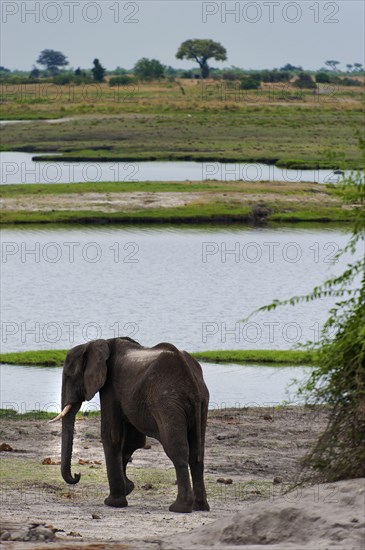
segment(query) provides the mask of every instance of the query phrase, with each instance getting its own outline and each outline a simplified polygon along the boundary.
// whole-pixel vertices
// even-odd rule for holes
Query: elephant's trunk
[[[75,422],[75,418],[76,414],[80,407],[80,406],[72,409],[67,415],[62,418],[62,438],[61,461],[61,473],[64,480],[69,484],[75,484],[79,482],[81,475],[77,474],[73,477],[71,473],[71,462],[73,443],[74,428]]]

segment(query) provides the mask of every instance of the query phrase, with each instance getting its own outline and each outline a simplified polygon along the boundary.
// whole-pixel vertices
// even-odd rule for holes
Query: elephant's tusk
[[[48,423],[53,423],[59,420],[68,414],[68,413],[72,407],[73,406],[69,404],[65,406],[61,413],[54,418],[48,421]]]

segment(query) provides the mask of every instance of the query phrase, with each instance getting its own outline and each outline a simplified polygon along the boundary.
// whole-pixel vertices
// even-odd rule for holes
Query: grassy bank
[[[217,351],[194,352],[192,354],[197,360],[205,362],[224,363],[267,363],[285,365],[297,365],[312,364],[315,360],[315,355],[309,351],[287,350],[221,350]],[[67,350],[39,350],[35,351],[4,353],[0,354],[0,364],[26,365],[43,366],[62,366]]]
[[[35,98],[34,85],[22,86],[23,95],[19,102],[17,87],[6,89],[4,115],[8,119],[34,119],[31,124],[6,125],[2,127],[2,149],[10,151],[47,152],[62,153],[55,160],[81,161],[130,160],[182,160],[240,162],[263,162],[283,167],[308,168],[361,168],[361,159],[357,147],[356,131],[361,132],[363,121],[362,105],[363,93],[360,87],[351,91],[338,88],[328,95],[314,97],[312,92],[285,88],[285,94],[280,96],[280,87],[266,86],[259,92],[238,92],[236,83],[227,84],[227,90],[222,94],[222,83],[183,81],[179,83],[156,83],[140,84],[133,90],[114,90],[103,84],[95,101],[86,98],[81,87],[73,87],[71,100],[68,86],[54,86],[56,100],[52,100],[52,85],[47,85],[46,97]],[[64,122],[49,124],[35,119],[65,117]]]
[[[264,194],[271,193],[276,194],[278,199],[284,196],[296,196],[305,202],[306,198],[316,195],[320,198],[327,197],[335,198],[335,186],[301,182],[253,181],[230,181],[208,180],[209,181],[157,182],[142,181],[128,182],[115,182],[40,184],[29,184],[1,185],[0,190],[0,198],[13,198],[28,195],[36,197],[38,195],[56,195],[90,193],[117,193],[148,192],[152,193],[173,192],[185,193],[198,192],[204,192],[209,194],[231,192],[241,193],[245,195],[253,195],[260,194],[264,198]]]
[[[204,181],[197,182],[120,182],[65,184],[32,184],[4,185],[0,187],[0,196],[3,200],[1,223],[6,224],[58,223],[71,224],[112,223],[135,224],[173,224],[236,223],[258,225],[265,223],[334,222],[351,222],[354,214],[353,208],[342,204],[337,196],[334,186],[309,183],[267,182],[236,182]]]

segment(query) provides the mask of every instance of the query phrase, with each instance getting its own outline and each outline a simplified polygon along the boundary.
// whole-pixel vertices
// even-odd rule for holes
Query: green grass
[[[267,207],[266,223],[333,222],[351,222],[354,217],[354,209],[342,206],[334,185],[321,185],[313,183],[290,182],[198,181],[194,182],[113,182],[66,184],[30,184],[4,185],[0,187],[0,197],[5,200],[1,218],[2,224],[23,223],[64,223],[83,224],[92,223],[181,224],[228,223],[257,224],[257,217],[252,213],[257,204]],[[185,206],[171,207],[145,208],[144,205],[124,211],[111,212],[115,193],[185,193],[187,197]],[[100,193],[102,202],[98,211],[88,210],[89,199],[87,193]],[[70,210],[57,210],[57,196],[69,195],[65,204],[70,204]],[[42,210],[37,210],[37,202],[42,196]],[[17,199],[27,199],[20,202],[21,205],[17,211]],[[196,193],[192,202],[188,193]]]
[[[70,211],[65,210],[59,211],[2,211],[0,224],[6,225],[15,224],[159,224],[205,224],[209,223],[222,224],[256,224],[251,219],[252,207],[233,206],[223,203],[212,202],[211,204],[203,204],[189,205],[182,207],[149,209],[130,212],[120,212]],[[280,210],[280,204],[276,203],[274,206],[275,210],[266,219],[267,224],[272,224],[285,222],[289,223],[310,222],[326,223],[335,222],[353,222],[353,213],[349,210],[344,210],[340,207],[336,208],[317,207],[312,210],[291,206],[289,211]]]
[[[4,364],[25,365],[50,366],[62,366],[67,352],[66,350],[40,350],[36,351],[17,352],[7,353],[0,353],[0,363]]]
[[[293,366],[300,365],[311,364],[315,363],[315,354],[309,351],[289,350],[218,350],[216,351],[197,352],[192,355],[198,360],[201,361],[219,363],[254,363],[261,364],[265,363],[272,364],[284,365],[284,364]]]
[[[1,224],[11,224],[18,223],[25,224],[34,223],[89,224],[121,223],[125,224],[138,223],[158,224],[165,223],[171,224],[178,223],[204,223],[211,222],[232,223],[236,222],[245,223],[249,222],[250,207],[231,207],[224,203],[223,204],[212,202],[211,204],[201,205],[189,205],[182,207],[149,209],[130,212],[111,212],[107,213],[98,211],[10,211],[3,211],[1,215]]]
[[[359,102],[350,105],[340,104],[311,103],[303,105],[287,102],[280,104],[239,102],[233,103],[221,101],[213,104],[199,100],[186,101],[184,105],[172,102],[167,113],[163,109],[163,104],[150,103],[142,108],[140,103],[118,105],[119,110],[110,116],[105,116],[95,108],[94,112],[99,118],[76,119],[58,124],[39,123],[6,125],[2,128],[2,149],[10,151],[25,151],[37,153],[59,153],[63,156],[46,157],[46,160],[94,161],[117,160],[139,161],[144,160],[180,160],[267,163],[285,167],[314,168],[362,168],[361,156],[357,147],[356,131],[361,132],[363,116],[359,94]],[[91,106],[86,104],[84,113],[92,113]]]
[[[311,364],[316,361],[313,353],[307,351],[289,350],[219,350],[215,351],[196,352],[192,353],[195,358],[202,361],[220,363],[272,363],[294,365]],[[46,366],[62,366],[67,352],[66,350],[39,350],[35,351],[4,353],[0,354],[0,363],[4,364]]]
[[[306,196],[317,193],[329,195],[333,195],[333,188],[329,186],[298,182],[293,183],[287,182],[278,182],[258,181],[254,182],[244,181],[224,181],[212,180],[210,181],[189,181],[180,182],[176,181],[166,182],[150,182],[146,181],[130,182],[65,183],[55,184],[29,184],[1,185],[0,190],[0,197],[7,198],[20,197],[26,195],[55,195],[89,193],[120,193],[143,192],[159,193],[166,192],[205,192],[209,193],[222,192],[237,192],[247,194],[262,194],[264,199],[265,192],[278,193],[278,198],[289,195],[300,195],[304,200]]]

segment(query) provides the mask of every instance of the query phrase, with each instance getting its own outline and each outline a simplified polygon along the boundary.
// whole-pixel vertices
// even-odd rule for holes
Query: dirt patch
[[[198,204],[204,205],[217,202],[240,206],[250,206],[262,202],[263,194],[245,194],[241,192],[220,193],[204,192],[155,192],[91,193],[75,193],[55,195],[34,195],[18,196],[14,198],[5,198],[0,201],[2,211],[90,211],[110,213],[115,212],[129,212],[152,209],[182,207],[187,205]],[[311,205],[325,204],[329,206],[334,206],[338,204],[337,200],[324,194],[320,198],[316,195],[304,197],[298,196],[286,196],[281,198],[286,204],[302,205],[310,208]],[[265,193],[264,200],[269,203],[277,201],[279,197],[274,193]]]
[[[320,410],[298,407],[288,407],[279,409],[227,409],[210,412],[206,442],[206,477],[208,497],[212,511],[208,513],[176,514],[167,511],[176,494],[175,473],[160,444],[154,440],[149,440],[150,448],[138,450],[128,468],[130,477],[136,484],[135,491],[128,497],[129,507],[124,509],[108,508],[102,503],[108,491],[104,457],[100,437],[100,418],[85,417],[77,421],[73,458],[73,472],[79,472],[83,475],[78,485],[69,486],[62,481],[57,463],[60,458],[60,426],[49,425],[43,420],[2,420],[0,442],[6,442],[14,450],[1,453],[2,471],[2,511],[3,523],[8,529],[14,521],[19,532],[32,525],[45,524],[56,530],[56,540],[46,548],[96,548],[121,547],[126,544],[134,548],[178,548],[171,537],[213,524],[211,538],[199,532],[196,539],[187,539],[187,547],[181,537],[177,539],[182,549],[201,545],[204,536],[207,542],[215,541],[218,548],[222,548],[237,535],[231,519],[234,513],[248,514],[248,524],[253,532],[267,520],[275,531],[281,531],[281,520],[299,522],[306,516],[286,511],[291,505],[283,496],[295,478],[300,459],[326,425],[326,413]],[[3,543],[18,548],[39,548],[39,543],[18,541]],[[277,514],[269,514],[273,509],[273,502],[281,502]],[[51,458],[51,463],[41,465],[44,458]],[[224,521],[222,529],[212,522]],[[255,520],[255,514],[261,510],[261,519]],[[350,490],[345,496],[349,500],[353,496]],[[238,526],[238,539],[243,536]],[[224,538],[220,534],[227,527]]]

